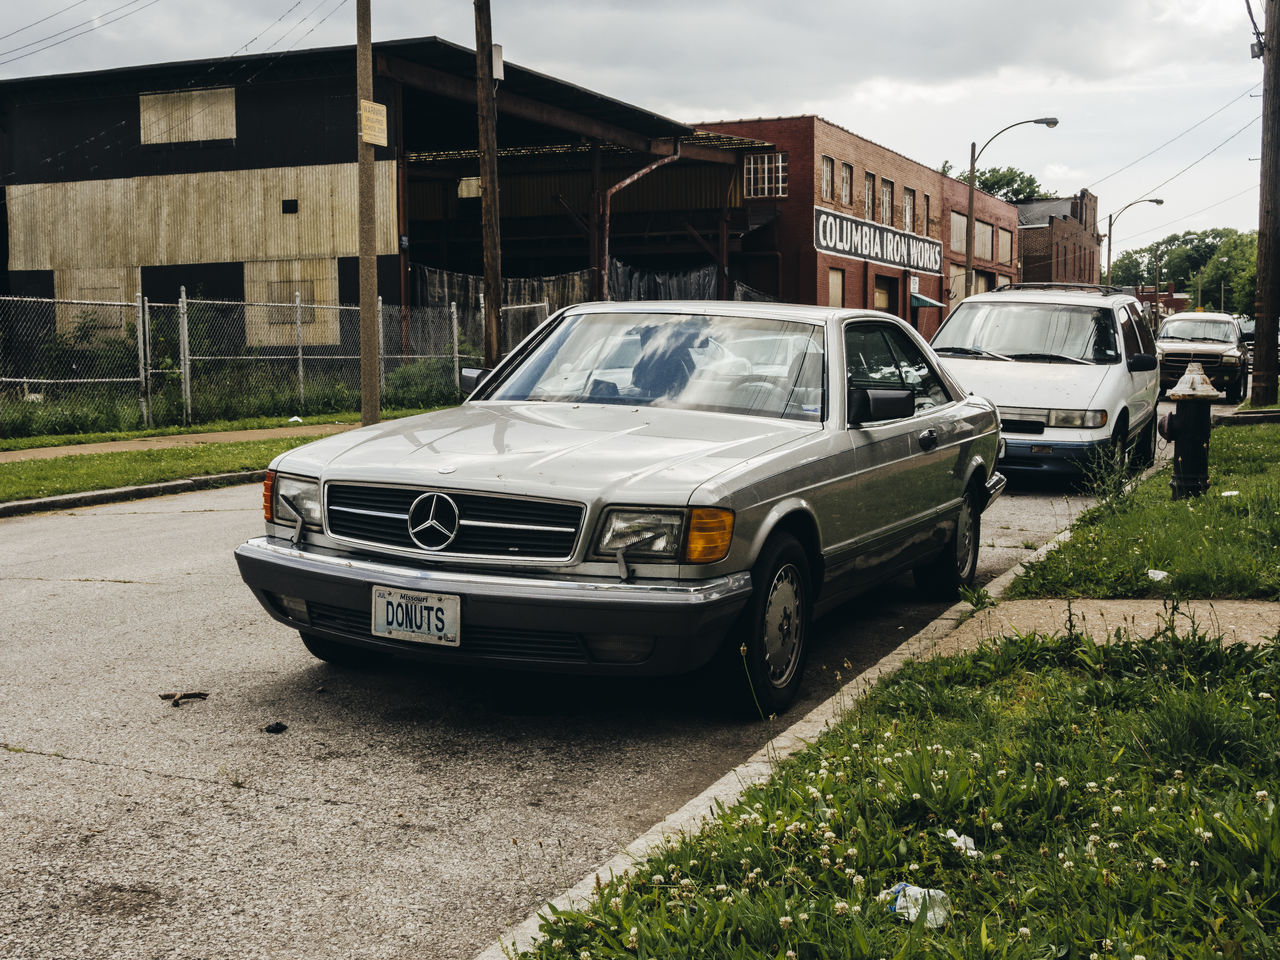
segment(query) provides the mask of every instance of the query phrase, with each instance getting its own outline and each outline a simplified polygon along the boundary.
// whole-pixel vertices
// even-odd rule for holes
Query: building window
[[[788,156],[786,152],[749,154],[745,158],[744,183],[744,196],[748,198],[769,197],[787,197],[787,177]]]
[[[902,203],[903,215],[903,229],[908,232],[916,233],[915,220],[915,190],[904,187]]]
[[[975,224],[974,245],[974,259],[993,260],[993,225],[978,220]]]
[[[881,178],[880,201],[881,201],[880,222],[886,225],[892,226],[893,222],[894,200],[894,182]]]
[[[1012,264],[1012,232],[998,227],[998,262],[1002,264]]]
[[[222,87],[146,94],[139,95],[140,137],[142,144],[161,144],[235,139],[236,135],[236,101],[234,87]]]
[[[924,197],[924,216],[922,233],[926,236],[931,236],[931,198],[927,193]]]
[[[953,210],[951,214],[951,225],[949,246],[952,251],[963,254],[967,248],[967,219],[965,215]]]
[[[844,285],[845,271],[842,269],[830,268],[828,283],[828,307],[844,307]]]
[[[832,200],[834,187],[834,162],[833,158],[823,155],[821,163],[821,197],[825,200]]]
[[[852,184],[853,168],[848,164],[841,164],[841,202],[845,205],[852,205]]]
[[[865,176],[864,218],[868,220],[874,220],[874,202],[875,180],[874,174],[867,172]]]

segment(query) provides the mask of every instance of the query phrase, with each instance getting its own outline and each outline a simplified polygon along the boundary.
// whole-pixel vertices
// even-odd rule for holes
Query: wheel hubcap
[[[764,613],[764,648],[766,665],[770,682],[775,687],[785,686],[793,676],[803,637],[803,595],[797,568],[789,564],[778,570],[770,587]]]
[[[960,514],[957,521],[956,540],[956,559],[957,571],[961,579],[965,578],[971,564],[974,551],[974,529],[972,504],[968,496],[962,500]]]

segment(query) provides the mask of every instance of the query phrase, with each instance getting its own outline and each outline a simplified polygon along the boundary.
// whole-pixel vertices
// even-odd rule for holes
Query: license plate
[[[460,643],[460,597],[451,595],[441,595],[374,586],[372,590],[372,633],[376,636],[430,644],[457,647]]]

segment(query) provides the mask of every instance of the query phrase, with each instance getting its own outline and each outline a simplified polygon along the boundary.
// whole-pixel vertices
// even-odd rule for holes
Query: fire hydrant
[[[1210,416],[1211,402],[1219,396],[1199,362],[1188,363],[1187,371],[1167,395],[1176,402],[1175,413],[1163,416],[1158,423],[1159,434],[1166,440],[1174,443],[1173,474],[1170,484],[1174,500],[1203,495],[1209,487],[1208,468],[1208,454],[1211,425]]]

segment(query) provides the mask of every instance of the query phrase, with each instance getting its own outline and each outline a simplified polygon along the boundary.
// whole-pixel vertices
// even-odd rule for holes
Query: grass
[[[285,427],[299,425],[283,417],[254,417],[235,420],[224,420],[189,426],[174,426],[125,431],[47,435],[31,437],[0,437],[0,451],[29,449],[185,434]],[[302,424],[360,423],[360,412],[321,414],[301,417]],[[381,417],[386,420],[422,413],[425,409],[383,410]]]
[[[1028,566],[1004,594],[1007,599],[1047,597],[1134,598],[1140,597],[1280,600],[1280,473],[1275,466],[1280,448],[1280,423],[1216,428],[1210,438],[1210,490],[1201,497],[1172,502],[1168,467],[1143,481],[1126,494],[1112,494],[1078,519],[1070,540]]]
[[[673,839],[626,875],[602,884],[588,906],[544,915],[541,940],[523,956],[541,960],[627,958],[978,958],[1116,958],[1267,957],[1280,950],[1280,823],[1272,794],[1280,780],[1277,644],[1226,646],[1191,627],[1175,631],[1173,613],[1159,635],[1134,642],[1118,637],[1100,646],[1082,635],[1011,636],[961,656],[915,662],[879,682],[840,724],[716,816],[702,832]],[[945,924],[930,929],[923,914],[911,923],[878,895],[902,882],[943,892],[949,902]],[[975,856],[964,853],[947,833],[972,840]]]
[[[0,502],[28,499],[240,471],[261,470],[279,453],[314,439],[310,437],[284,437],[266,440],[208,443],[150,450],[71,455],[41,460],[18,461],[0,465]]]

